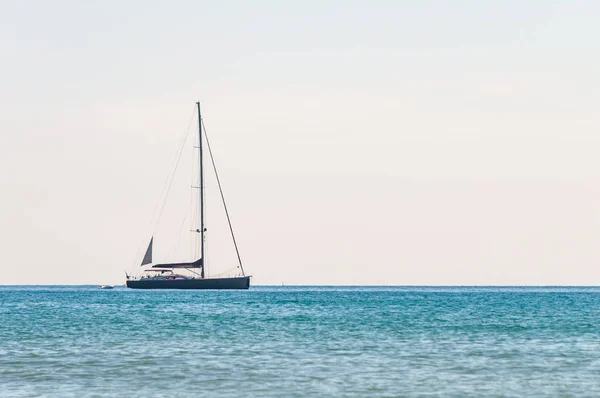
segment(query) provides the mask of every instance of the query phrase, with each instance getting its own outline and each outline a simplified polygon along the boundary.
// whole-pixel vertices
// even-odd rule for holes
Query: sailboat
[[[154,237],[151,237],[149,244],[140,265],[143,269],[141,275],[135,276],[126,275],[126,287],[136,289],[248,289],[250,285],[250,276],[245,274],[234,233],[216,168],[214,170],[222,201],[238,260],[238,275],[227,277],[208,277],[205,272],[205,236],[206,232],[205,223],[205,213],[203,159],[203,135],[206,135],[201,116],[200,103],[196,102],[198,116],[199,158],[199,187],[191,187],[200,189],[199,199],[200,226],[192,232],[200,234],[200,250],[199,257],[193,262],[153,263],[153,245]],[[207,139],[206,143],[214,167],[214,159]]]

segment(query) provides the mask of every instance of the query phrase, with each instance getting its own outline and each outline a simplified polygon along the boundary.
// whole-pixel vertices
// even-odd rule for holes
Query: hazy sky
[[[152,216],[181,138],[200,98],[245,265],[255,284],[589,284],[600,285],[600,89],[598,41],[600,2],[594,1],[278,1],[4,1],[0,2],[0,230],[2,268],[0,284],[123,283],[124,273],[141,260]],[[173,190],[172,213],[165,212],[165,225],[180,223],[189,200],[188,181]],[[208,236],[212,264],[230,263],[228,240],[215,238],[225,229],[215,226]],[[156,243],[156,255],[166,261],[168,239],[166,234]],[[216,201],[209,198],[209,221],[219,222]],[[183,171],[191,171],[191,156],[182,160]]]

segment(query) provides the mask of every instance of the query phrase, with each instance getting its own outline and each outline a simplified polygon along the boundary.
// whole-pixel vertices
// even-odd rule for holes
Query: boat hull
[[[235,289],[239,290],[244,289],[248,289],[250,285],[250,276],[245,276],[243,277],[219,278],[191,279],[175,280],[143,280],[127,280],[125,285],[129,288],[136,289],[175,289],[220,290]]]

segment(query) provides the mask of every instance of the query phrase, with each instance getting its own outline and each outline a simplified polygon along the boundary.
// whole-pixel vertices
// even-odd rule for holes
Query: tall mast
[[[205,230],[204,225],[204,192],[203,169],[203,161],[202,138],[202,123],[200,107],[200,102],[196,102],[198,113],[199,139],[199,162],[200,170],[199,168],[200,180],[199,188],[200,190],[200,225],[201,243],[201,247],[200,258],[202,259],[201,278],[205,278],[205,266],[206,262],[204,256],[204,246],[205,242],[204,235]]]

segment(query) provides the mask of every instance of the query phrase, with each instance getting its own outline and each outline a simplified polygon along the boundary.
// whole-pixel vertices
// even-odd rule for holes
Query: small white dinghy
[[[113,289],[114,287],[114,285],[102,285],[98,287],[101,289]]]

